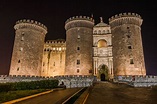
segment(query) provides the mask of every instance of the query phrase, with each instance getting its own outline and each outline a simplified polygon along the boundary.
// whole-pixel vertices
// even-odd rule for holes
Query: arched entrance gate
[[[103,64],[99,66],[98,71],[98,77],[99,77],[101,81],[105,81],[109,79],[109,74],[108,73],[109,71],[107,66]]]

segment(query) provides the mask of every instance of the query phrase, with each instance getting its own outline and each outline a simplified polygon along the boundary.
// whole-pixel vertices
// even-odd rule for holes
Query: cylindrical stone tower
[[[15,33],[15,37],[13,50],[11,62],[10,70],[9,74],[12,75],[25,75],[36,76],[40,76],[41,71],[42,67],[42,60],[43,54],[44,42],[45,36],[47,32],[47,28],[42,24],[39,22],[31,20],[19,20],[21,21],[17,21],[15,27],[14,25]]]
[[[91,75],[92,73],[92,41],[93,43],[92,34],[92,29],[94,25],[94,20],[92,18],[84,16],[77,16],[69,19],[65,22],[66,36],[66,53],[65,70],[65,74],[68,75]]]
[[[113,43],[113,59],[114,75],[146,75],[146,71],[145,67],[143,50],[141,34],[141,29],[142,21],[143,21],[140,15],[133,13],[122,13],[118,15],[116,15],[114,16],[109,19],[109,24],[110,24],[113,37],[112,41]]]

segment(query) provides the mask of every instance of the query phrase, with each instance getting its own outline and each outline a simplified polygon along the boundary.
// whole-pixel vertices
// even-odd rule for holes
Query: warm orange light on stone
[[[93,18],[84,16],[78,16],[70,18],[65,22],[66,36],[66,41],[62,39],[54,40],[49,40],[44,43],[45,37],[47,30],[46,26],[36,21],[30,20],[23,20],[17,21],[16,25],[14,26],[15,30],[15,38],[10,70],[9,74],[12,75],[48,76],[69,75],[94,75],[100,78],[100,75],[106,73],[107,70],[108,75],[105,75],[111,78],[116,75],[146,75],[146,71],[145,67],[143,49],[142,43],[141,32],[142,19],[140,15],[133,13],[122,13],[124,14],[115,15],[109,19],[109,25],[103,22],[103,17],[100,18],[100,23],[94,25],[94,21]],[[102,66],[105,66],[106,69],[102,69]]]

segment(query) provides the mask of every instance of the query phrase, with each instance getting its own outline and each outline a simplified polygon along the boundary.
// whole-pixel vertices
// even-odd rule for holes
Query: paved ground
[[[61,104],[61,102],[62,102],[76,92],[80,89],[82,88],[74,88],[72,89],[66,89],[55,91],[54,91],[51,93],[50,93],[36,97],[26,100],[16,103],[14,104]]]
[[[94,86],[89,95],[85,104],[157,104],[157,88],[135,88],[128,86],[125,84],[115,84],[108,82],[104,82],[94,85]]]

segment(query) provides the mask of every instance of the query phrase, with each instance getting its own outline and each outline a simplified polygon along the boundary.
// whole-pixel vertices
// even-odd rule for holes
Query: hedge
[[[5,92],[19,90],[27,90],[42,89],[51,89],[57,87],[59,82],[58,80],[42,80],[40,81],[36,81],[26,82],[22,82],[8,83],[0,83],[0,92]]]

